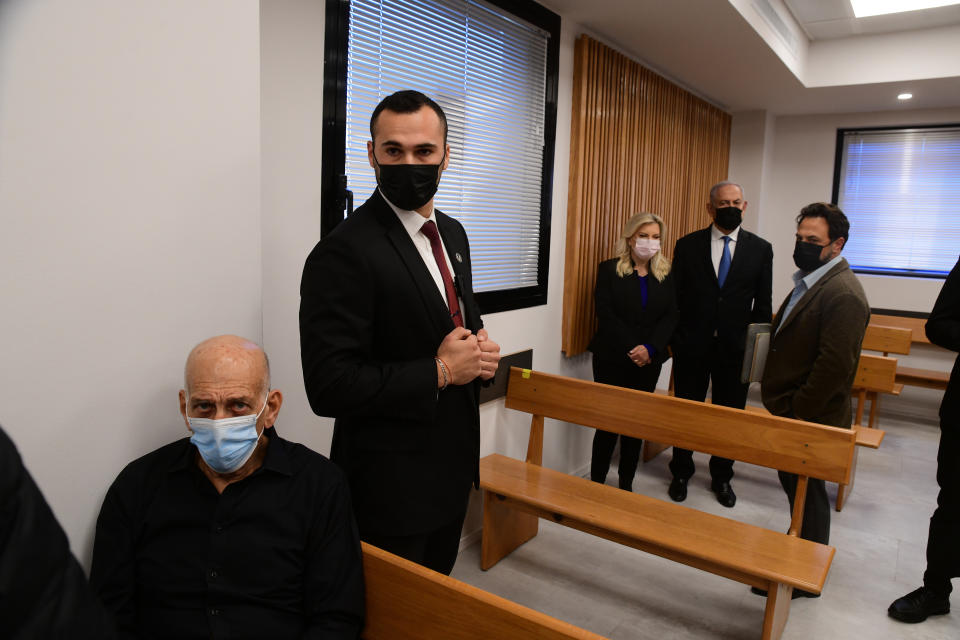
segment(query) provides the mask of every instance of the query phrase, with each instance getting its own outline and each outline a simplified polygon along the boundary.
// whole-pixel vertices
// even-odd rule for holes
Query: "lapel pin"
[[[462,263],[464,261],[459,253],[455,253],[455,257],[458,263]]]

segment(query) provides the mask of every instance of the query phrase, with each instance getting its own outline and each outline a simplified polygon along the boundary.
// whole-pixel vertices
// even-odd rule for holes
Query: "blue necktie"
[[[721,258],[718,269],[718,274],[717,274],[719,286],[723,287],[726,278],[730,268],[731,260],[729,246],[730,236],[723,236],[724,245]]]

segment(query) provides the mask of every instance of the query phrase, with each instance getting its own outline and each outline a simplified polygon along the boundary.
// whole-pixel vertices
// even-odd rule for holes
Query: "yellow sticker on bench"
[[[529,369],[523,369],[521,374],[523,379],[529,379],[531,374],[531,370]]]

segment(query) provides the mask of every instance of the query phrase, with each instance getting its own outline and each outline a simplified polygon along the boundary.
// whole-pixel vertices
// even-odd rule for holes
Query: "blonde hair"
[[[650,223],[655,223],[659,226],[661,250],[652,256],[648,264],[649,272],[659,281],[663,281],[670,271],[671,261],[662,254],[662,247],[666,240],[666,229],[664,221],[657,215],[646,212],[642,212],[632,216],[625,224],[616,245],[615,249],[618,259],[616,271],[620,277],[625,277],[631,274],[635,268],[635,264],[631,248],[628,243],[629,238],[634,235],[641,226]]]

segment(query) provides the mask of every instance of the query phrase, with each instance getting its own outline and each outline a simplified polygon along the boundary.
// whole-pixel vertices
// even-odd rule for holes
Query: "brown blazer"
[[[778,331],[790,295],[785,299],[778,312],[772,330],[775,334],[772,339],[761,384],[763,405],[774,415],[785,416],[849,429],[852,420],[851,389],[858,365],[862,342],[870,314],[870,308],[862,287],[844,258],[827,272],[798,302]]]

